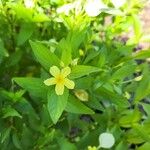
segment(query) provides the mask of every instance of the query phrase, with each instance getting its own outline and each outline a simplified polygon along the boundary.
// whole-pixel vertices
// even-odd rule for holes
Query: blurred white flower
[[[126,3],[126,0],[111,0],[111,1],[116,8],[120,8],[122,6]]]
[[[81,13],[83,9],[82,10],[83,6],[82,8],[83,5],[82,3],[83,1],[82,0],[78,0],[74,2],[75,4],[75,14],[77,15]]]
[[[57,13],[65,13],[65,15],[69,15],[69,13],[73,8],[74,10],[74,3],[68,3],[70,4],[66,4],[62,6],[57,9]]]
[[[74,9],[75,11],[76,16],[78,14],[82,11],[82,3],[81,5],[82,0],[76,0],[75,2],[66,4],[62,6],[57,9],[57,13],[63,13],[68,16],[70,12],[70,11]]]
[[[105,132],[101,134],[100,133],[99,140],[99,145],[100,143],[99,147],[106,148],[110,148],[114,145],[115,141],[115,138],[114,137],[111,133]]]
[[[85,5],[85,11],[88,15],[89,16],[93,17],[97,16],[101,13],[102,9],[104,9],[108,7],[100,0],[88,0],[86,4]]]
[[[35,0],[24,0],[25,7],[28,8],[33,8],[35,6],[34,1]]]

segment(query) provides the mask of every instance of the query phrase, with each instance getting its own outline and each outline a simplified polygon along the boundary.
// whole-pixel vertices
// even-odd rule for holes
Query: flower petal
[[[64,85],[62,84],[56,84],[55,89],[56,94],[59,95],[63,95],[64,89]]]
[[[85,12],[86,12],[88,16],[93,17],[98,16],[101,12],[101,10],[107,8],[107,6],[101,1],[103,0],[88,0],[86,4],[85,5]]]
[[[56,84],[56,82],[55,78],[48,78],[50,79],[46,79],[44,82],[44,84],[48,86]]]
[[[61,74],[65,77],[67,77],[71,72],[71,71],[70,67],[65,67],[65,68],[61,70]]]
[[[65,79],[65,83],[64,81],[65,86],[69,89],[74,89],[75,83],[73,81],[66,78]]]
[[[99,143],[100,147],[109,149],[110,148],[114,145],[115,141],[115,139],[113,135],[113,134],[105,132],[101,134],[100,133],[99,139]]]
[[[50,74],[54,76],[54,77],[58,75],[59,73],[60,75],[60,69],[56,66],[52,66],[50,69]]]

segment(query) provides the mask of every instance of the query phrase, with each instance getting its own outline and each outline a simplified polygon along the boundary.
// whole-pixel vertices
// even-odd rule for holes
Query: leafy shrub
[[[147,39],[148,35],[143,35],[141,23],[139,19],[138,14],[143,7],[144,1],[138,0],[134,0],[122,1],[122,3],[113,0],[95,1],[97,0],[87,2],[80,0],[76,1],[62,0],[34,0],[15,0],[0,0],[0,109],[0,142],[0,146],[2,150],[13,150],[17,149],[26,150],[77,150],[75,149],[83,150],[100,148],[108,148],[107,143],[102,145],[98,140],[100,134],[107,132],[114,136],[115,143],[111,147],[116,150],[126,150],[130,149],[145,150],[149,149],[150,145],[150,131],[149,127],[150,123],[150,107],[149,103],[150,85],[150,69],[148,59],[150,56],[150,50],[135,51],[140,41]],[[132,36],[127,37],[128,33],[133,31]],[[99,141],[103,142],[102,135]]]

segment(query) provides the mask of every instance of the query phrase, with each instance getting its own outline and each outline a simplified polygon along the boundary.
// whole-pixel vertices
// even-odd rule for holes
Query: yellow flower
[[[69,89],[74,89],[75,84],[74,83],[74,82],[68,79],[67,76],[71,73],[71,69],[68,67],[63,68],[60,72],[60,69],[56,66],[52,66],[50,69],[50,74],[53,76],[55,76],[44,81],[44,84],[48,86],[56,84],[55,89],[56,94],[59,95],[63,95],[64,90],[64,86],[65,86]]]
[[[96,150],[98,149],[94,146],[92,147],[93,146],[88,146],[88,150]]]

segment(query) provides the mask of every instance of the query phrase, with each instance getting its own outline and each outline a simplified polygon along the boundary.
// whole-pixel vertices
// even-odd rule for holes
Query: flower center
[[[58,75],[56,78],[56,83],[59,84],[64,84],[64,77],[62,75]]]

